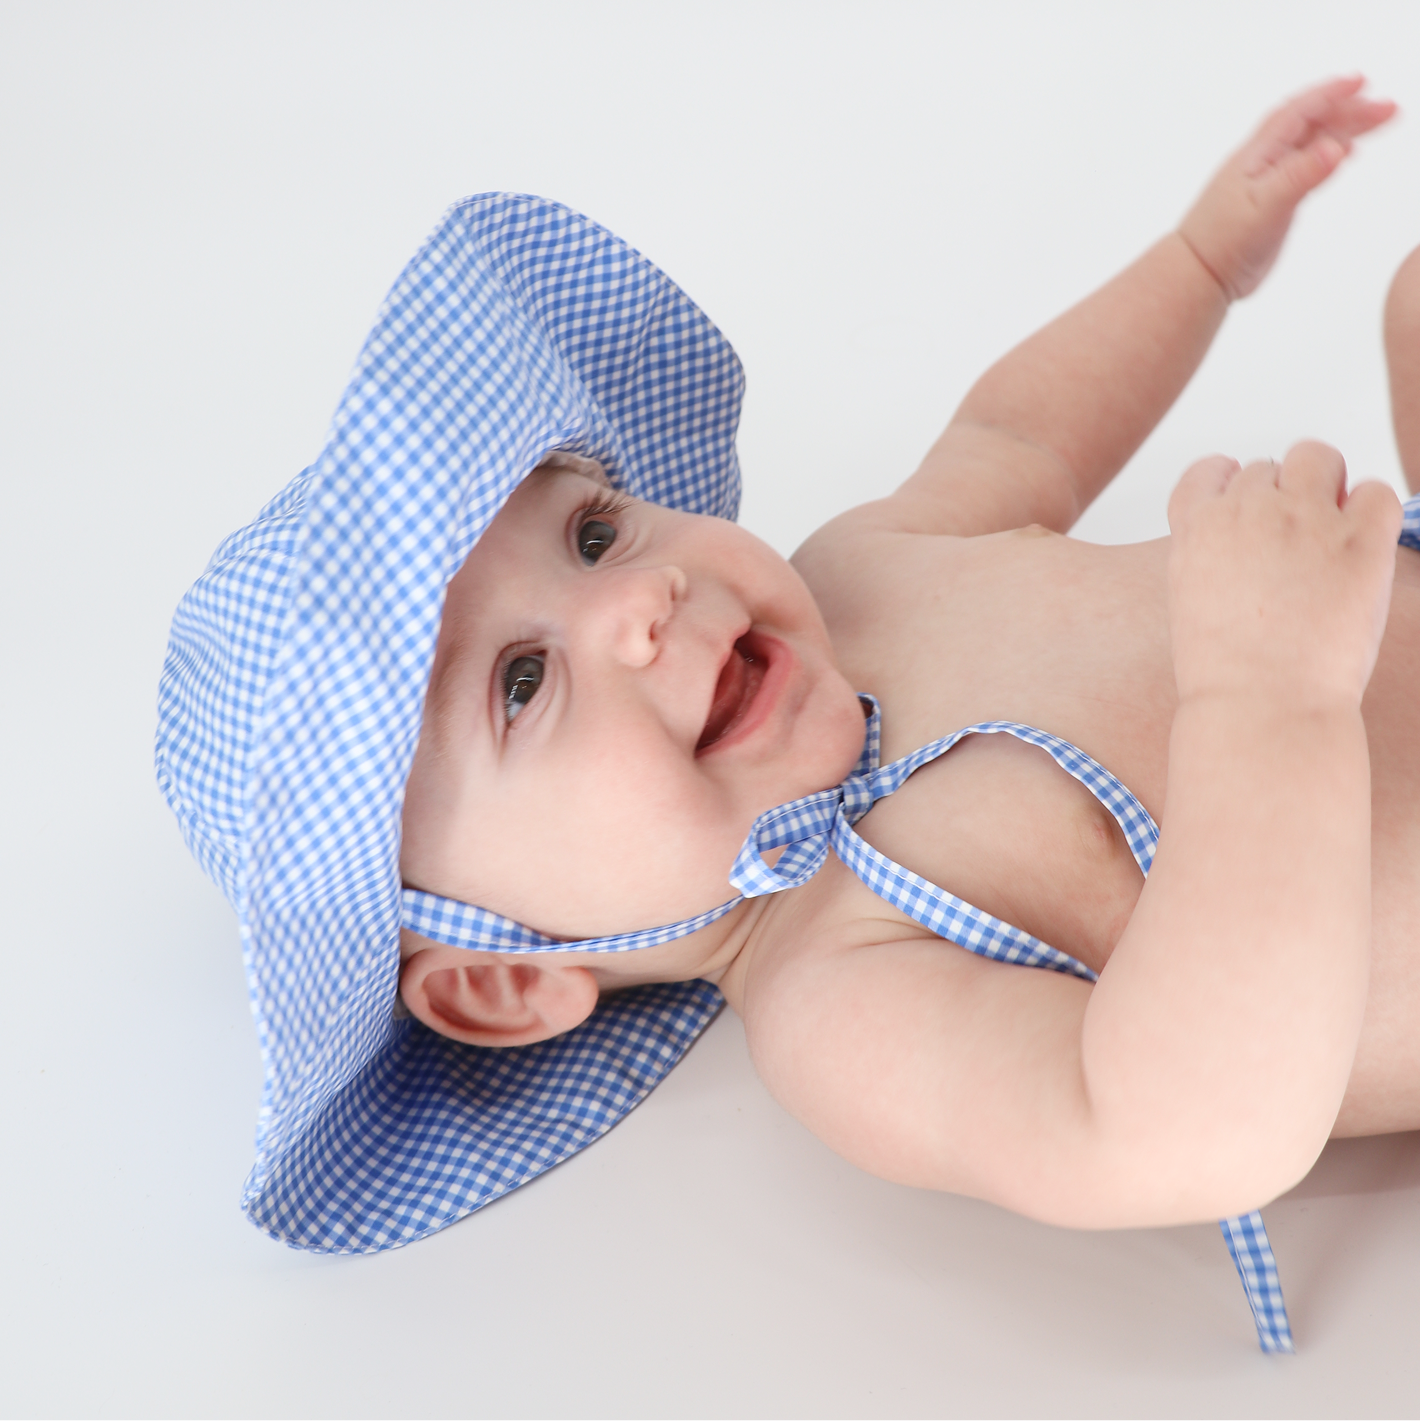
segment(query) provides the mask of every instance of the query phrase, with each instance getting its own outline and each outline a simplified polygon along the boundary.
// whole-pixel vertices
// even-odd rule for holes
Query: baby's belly
[[[1363,705],[1372,767],[1372,965],[1366,1015],[1350,1084],[1337,1124],[1336,1134],[1368,1134],[1420,1128],[1420,732],[1420,553],[1401,548],[1385,641]]]
[[[965,724],[1001,717],[1036,725],[1074,742],[1118,775],[1162,823],[1174,692],[1167,628],[1166,541],[1119,550],[1015,533],[976,544],[1002,543],[997,556],[943,569],[947,594],[898,604],[906,653],[849,648],[846,669],[884,704],[884,762]],[[1102,971],[1129,919],[1144,883],[1117,825],[1094,797],[1038,749],[1004,736],[971,737],[876,807],[857,827],[871,844],[944,888]],[[1367,1015],[1337,1133],[1358,1134],[1420,1128],[1420,748],[1414,731],[1420,698],[1420,556],[1403,550],[1386,641],[1365,705],[1373,775],[1373,966]]]

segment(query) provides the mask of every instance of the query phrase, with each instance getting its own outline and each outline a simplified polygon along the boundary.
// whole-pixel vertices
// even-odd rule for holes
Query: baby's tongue
[[[738,642],[720,671],[709,716],[697,746],[698,751],[714,743],[725,731],[741,707],[745,692],[747,677],[747,666]]]

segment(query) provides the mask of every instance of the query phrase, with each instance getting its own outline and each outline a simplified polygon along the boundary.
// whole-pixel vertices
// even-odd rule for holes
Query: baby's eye
[[[616,529],[606,522],[592,518],[582,523],[577,534],[577,545],[581,557],[588,564],[595,564],[600,557],[614,543],[616,536]]]
[[[544,659],[538,656],[521,656],[513,659],[505,668],[503,679],[506,719],[510,723],[525,705],[530,701],[539,686],[544,674]]]

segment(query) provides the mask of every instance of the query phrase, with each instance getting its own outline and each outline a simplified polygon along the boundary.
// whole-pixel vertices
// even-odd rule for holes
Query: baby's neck
[[[585,955],[578,955],[578,965],[590,967],[604,992],[650,983],[703,979],[723,988],[725,978],[736,971],[742,973],[756,942],[761,938],[766,921],[776,916],[775,904],[788,893],[743,900],[721,918],[688,935],[657,946],[624,953],[598,954],[592,963]]]

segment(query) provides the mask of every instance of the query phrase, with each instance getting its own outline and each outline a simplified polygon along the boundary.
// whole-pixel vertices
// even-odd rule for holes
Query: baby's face
[[[405,883],[498,912],[552,935],[576,939],[671,923],[731,897],[726,875],[753,819],[771,806],[841,781],[862,749],[863,717],[854,692],[836,667],[822,619],[802,579],[773,550],[733,523],[625,499],[580,473],[547,469],[530,476],[511,497],[449,585],[420,739],[407,789],[401,866]]]

